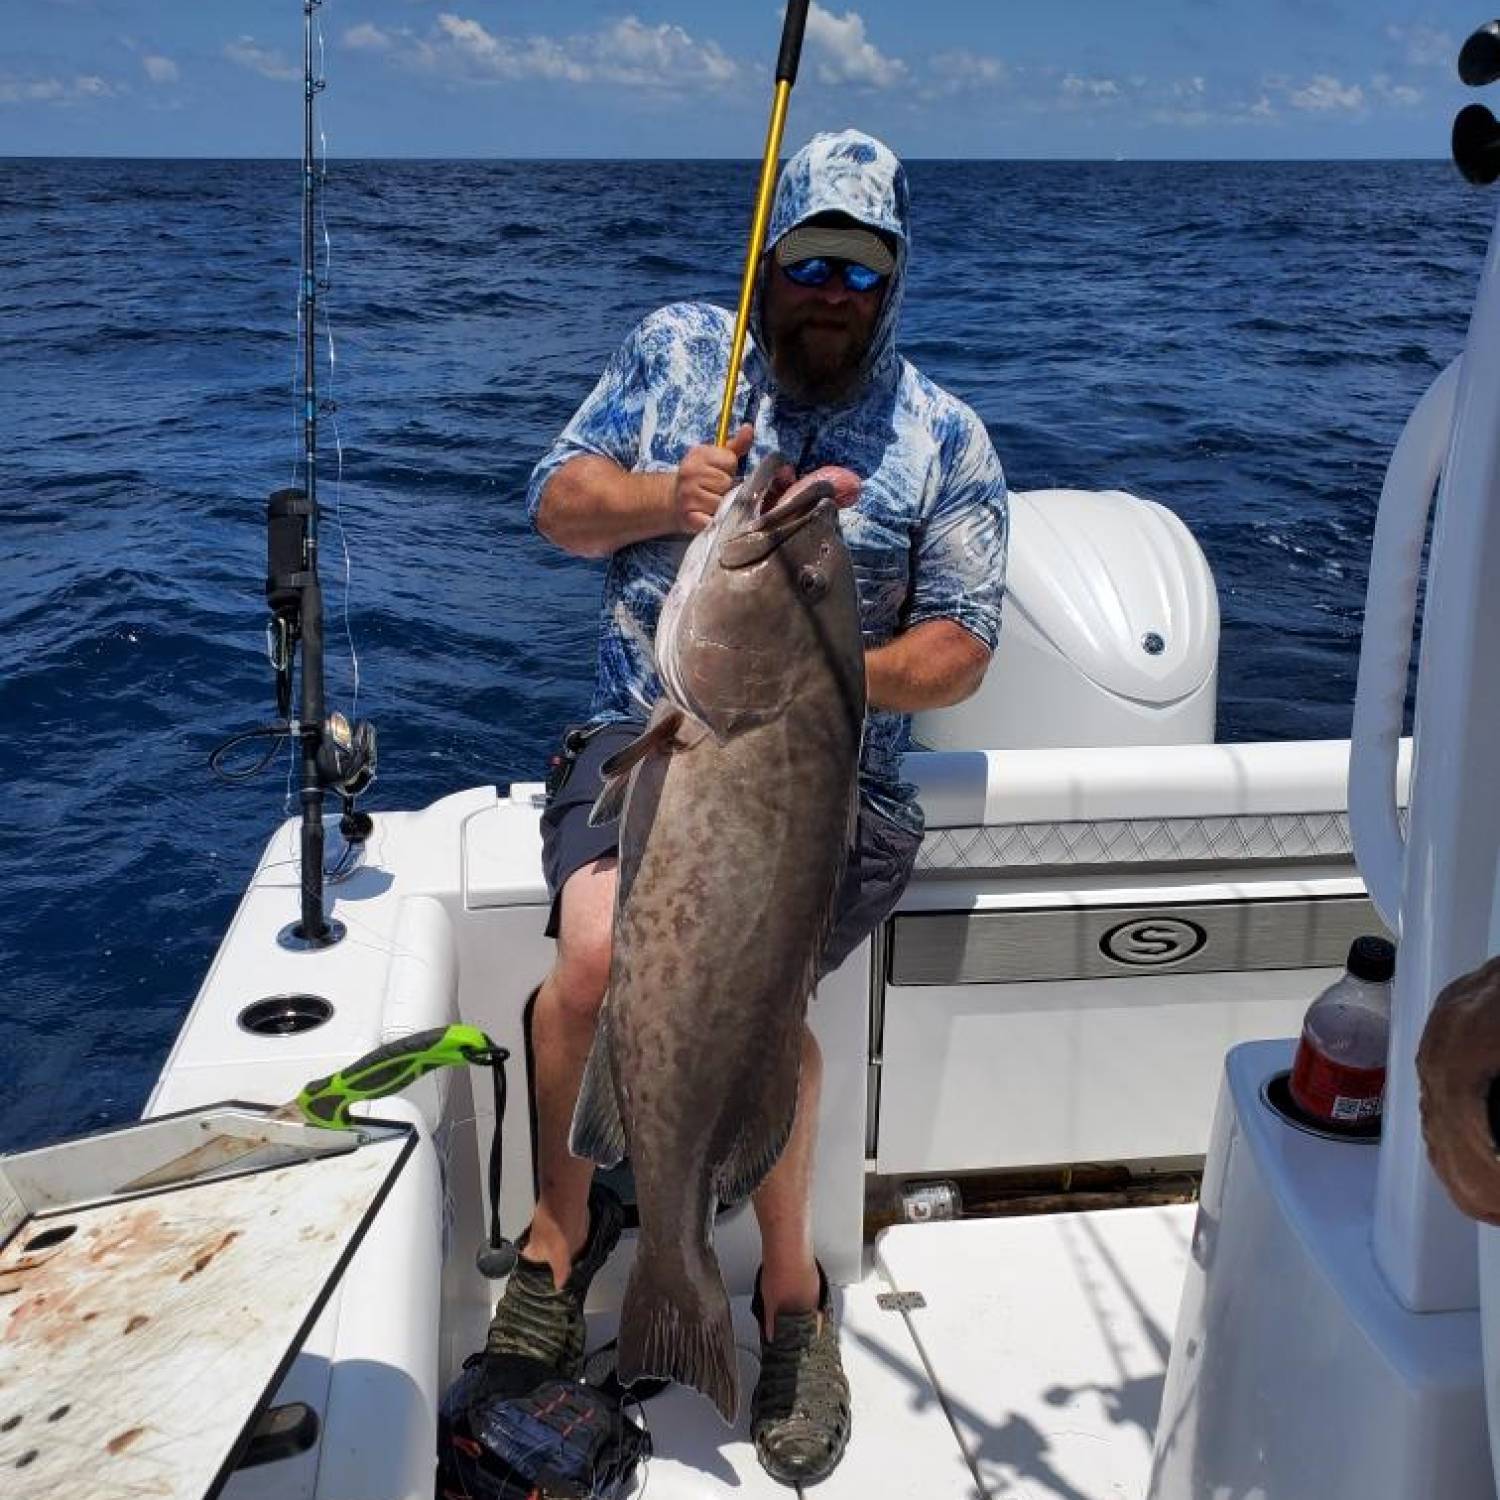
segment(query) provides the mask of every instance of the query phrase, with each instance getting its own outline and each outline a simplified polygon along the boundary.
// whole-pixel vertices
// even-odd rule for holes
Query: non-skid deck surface
[[[900,1227],[880,1237],[874,1273],[842,1296],[842,1347],[853,1396],[854,1432],[846,1457],[832,1478],[807,1493],[817,1500],[1140,1500],[1145,1494],[1154,1430],[1193,1219],[1189,1206]],[[701,1500],[730,1495],[746,1500],[790,1494],[762,1473],[748,1439],[748,1399],[756,1374],[755,1332],[746,1301],[736,1304],[745,1413],[731,1432],[696,1395],[675,1389],[646,1404],[656,1454],[635,1490],[647,1500]],[[878,1295],[893,1290],[921,1293],[926,1306],[904,1313],[879,1307]]]
[[[921,1291],[928,1306],[909,1315],[986,1496],[1010,1500],[1139,1500],[1146,1491],[1154,1433],[1195,1212],[1184,1206],[897,1228],[881,1237],[878,1268],[898,1291]]]

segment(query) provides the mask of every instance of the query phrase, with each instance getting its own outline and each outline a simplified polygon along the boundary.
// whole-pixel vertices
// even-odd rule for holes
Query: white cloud
[[[1290,104],[1297,109],[1310,112],[1359,111],[1366,105],[1364,91],[1359,84],[1345,84],[1331,75],[1321,74],[1313,77],[1304,88],[1292,90],[1288,97]]]
[[[1395,83],[1387,74],[1376,74],[1372,80],[1372,90],[1382,102],[1404,107],[1418,104],[1423,99],[1423,91],[1410,85]]]
[[[0,104],[14,104],[30,102],[55,102],[63,96],[65,86],[57,79],[40,79],[24,80],[0,78]]]
[[[1392,24],[1386,28],[1387,37],[1403,48],[1404,61],[1411,66],[1450,68],[1455,62],[1460,48],[1449,33],[1430,26],[1420,24],[1404,27]]]
[[[388,51],[394,44],[394,38],[375,25],[367,22],[345,30],[342,39],[343,45],[355,50]]]
[[[1248,112],[1251,118],[1258,120],[1272,121],[1277,117],[1275,109],[1270,99],[1266,94],[1262,94],[1258,100],[1251,106]]]
[[[1067,98],[1080,101],[1109,102],[1119,99],[1121,92],[1117,81],[1107,78],[1087,78],[1074,74],[1068,74],[1062,81],[1062,92]]]
[[[560,38],[543,35],[515,36],[489,30],[482,22],[443,11],[428,38],[418,38],[407,32],[389,33],[365,24],[344,35],[347,46],[388,52],[400,62],[459,79],[519,81],[537,79],[582,85],[603,83],[645,88],[713,88],[732,82],[739,72],[735,63],[714,41],[699,42],[679,26],[665,23],[651,26],[630,15],[593,32]]]
[[[659,79],[692,80],[695,76],[708,86],[728,82],[737,72],[736,65],[714,41],[698,43],[681,27],[664,23],[650,27],[630,15],[606,28],[600,37],[602,56],[632,82]]]
[[[142,57],[142,64],[151,81],[160,84],[175,82],[179,77],[178,65],[171,59],[165,56],[148,54]]]
[[[114,97],[117,92],[115,87],[98,75],[76,75],[69,80],[54,77],[26,79],[0,75],[0,105],[36,103],[70,105],[93,99]]]
[[[273,81],[292,81],[301,78],[301,69],[288,62],[279,51],[260,47],[250,35],[244,35],[225,45],[223,52],[228,59]]]
[[[1207,79],[1199,74],[1154,85],[1151,80],[1141,75],[1132,75],[1127,81],[1133,96],[1130,102],[1139,101],[1146,109],[1146,117],[1152,124],[1191,128],[1197,128],[1210,123],[1219,116],[1221,106],[1211,103]]]
[[[817,78],[826,85],[849,84],[879,89],[895,86],[905,80],[908,71],[905,62],[880,52],[867,38],[864,17],[852,10],[839,15],[813,2],[809,10],[804,40],[817,60]]]
[[[1007,82],[1010,72],[999,58],[963,52],[951,52],[934,55],[929,62],[936,82],[936,93],[949,94],[971,89],[975,90],[999,87]]]

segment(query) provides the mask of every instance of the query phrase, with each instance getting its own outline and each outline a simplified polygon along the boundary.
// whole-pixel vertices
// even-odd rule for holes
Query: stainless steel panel
[[[889,981],[904,986],[1136,977],[1157,973],[1175,974],[1273,969],[1334,967],[1344,962],[1351,939],[1365,933],[1388,935],[1367,897],[1336,897],[1233,901],[1201,904],[909,914],[894,919]]]

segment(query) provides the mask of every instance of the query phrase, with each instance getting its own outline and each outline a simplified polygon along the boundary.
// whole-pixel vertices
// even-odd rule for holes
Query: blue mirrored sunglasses
[[[840,270],[845,287],[852,292],[865,293],[878,287],[887,279],[884,275],[860,263],[821,257],[817,257],[784,265],[782,269],[787,278],[799,286],[820,287],[827,283],[836,270]]]

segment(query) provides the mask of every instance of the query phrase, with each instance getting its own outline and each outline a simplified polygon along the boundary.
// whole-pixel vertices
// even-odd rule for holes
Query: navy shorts
[[[601,769],[605,761],[644,731],[642,722],[609,723],[590,733],[570,763],[565,759],[542,816],[543,869],[552,903],[546,933],[557,938],[562,886],[577,869],[618,852],[618,822],[614,820],[590,828],[587,816],[602,787]],[[855,837],[837,897],[834,921],[820,961],[820,976],[836,968],[893,909],[908,882],[922,839],[860,805]]]

